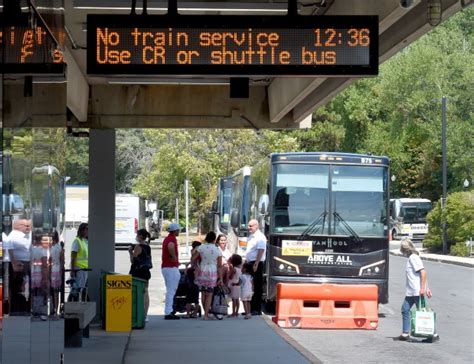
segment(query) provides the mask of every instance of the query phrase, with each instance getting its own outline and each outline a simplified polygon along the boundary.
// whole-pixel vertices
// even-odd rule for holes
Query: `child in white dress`
[[[232,317],[237,317],[238,315],[240,303],[240,292],[241,294],[240,284],[242,261],[242,257],[237,254],[233,254],[229,260],[229,272],[230,270],[228,285],[230,289],[230,294],[232,301]]]
[[[250,302],[252,298],[253,294],[253,278],[249,273],[252,269],[252,265],[249,263],[245,263],[242,268],[241,285],[241,300],[242,300],[245,312],[245,319],[251,319],[251,313]]]

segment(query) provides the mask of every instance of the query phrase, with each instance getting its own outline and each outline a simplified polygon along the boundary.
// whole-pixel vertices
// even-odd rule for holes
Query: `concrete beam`
[[[24,87],[23,82],[17,82],[13,83],[6,83],[4,86],[3,112],[4,111],[3,127],[66,127],[66,83],[37,84],[33,83],[33,93],[31,97],[24,97]]]
[[[269,106],[270,122],[276,123],[282,119],[286,114],[290,113],[292,109],[325,80],[325,78],[276,78],[270,85],[268,89],[268,102]]]
[[[88,109],[89,87],[88,83],[69,48],[65,48],[64,56],[67,64],[67,106],[78,120],[79,121],[83,122],[87,121]]]
[[[91,105],[88,121],[84,126],[99,128],[127,128],[136,127],[153,128],[157,127],[168,128],[252,128],[256,129],[271,128],[297,128],[290,116],[282,118],[279,123],[269,123],[266,88],[262,86],[251,86],[249,99],[230,99],[228,86],[204,85],[93,85],[91,93]]]

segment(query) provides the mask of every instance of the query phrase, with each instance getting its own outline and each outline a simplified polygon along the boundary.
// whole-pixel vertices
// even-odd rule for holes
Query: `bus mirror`
[[[231,216],[231,226],[234,228],[239,228],[239,223],[240,219],[239,212],[237,209],[232,209]]]
[[[267,194],[263,194],[265,195],[260,196],[258,207],[261,215],[266,215],[268,211],[269,201],[269,197]]]
[[[214,200],[212,203],[211,210],[211,212],[215,213],[219,212],[217,210],[217,201]]]

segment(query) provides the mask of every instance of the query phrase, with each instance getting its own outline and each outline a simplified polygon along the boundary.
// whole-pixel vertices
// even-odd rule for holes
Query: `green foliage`
[[[164,209],[168,218],[174,217],[176,199],[179,199],[180,217],[184,213],[184,182],[186,177],[189,181],[189,190],[191,214],[190,219],[202,221],[206,215],[212,201],[215,197],[214,189],[219,177],[230,175],[245,165],[253,165],[265,155],[277,151],[294,151],[299,149],[299,145],[295,137],[287,134],[268,131],[257,133],[252,130],[145,130],[145,148],[153,146],[154,154],[147,165],[134,181],[133,191],[143,197],[158,201],[160,208]]]
[[[447,96],[447,126],[448,186],[450,192],[462,190],[462,180],[473,180],[472,161],[474,157],[474,102],[473,98],[474,60],[473,44],[474,8],[469,8],[453,17],[393,57],[381,66],[379,77],[361,80],[349,87],[324,108],[317,111],[314,118],[329,118],[334,128],[341,128],[342,141],[325,146],[314,137],[307,144],[303,136],[302,144],[306,150],[312,150],[310,143],[317,147],[321,145],[328,149],[390,156],[392,162],[392,172],[397,178],[393,186],[393,195],[407,197],[425,197],[436,201],[440,197],[442,184],[441,167],[441,96]],[[315,123],[310,133],[323,136],[321,126]]]
[[[313,114],[313,125],[311,129],[305,130],[297,130],[290,133],[299,141],[301,151],[309,152],[314,151],[326,151],[331,152],[336,151],[340,151],[345,137],[345,130],[343,126],[338,124],[340,117],[335,113],[327,111],[325,108],[321,108]]]
[[[464,244],[470,237],[474,237],[474,191],[468,192],[459,192],[453,193],[448,196],[444,213],[442,212],[440,200],[428,215],[427,219],[429,226],[429,231],[424,241],[424,246],[433,251],[442,251],[442,225],[445,220],[447,224],[448,248],[460,244]],[[457,252],[463,251],[459,246],[453,250]]]
[[[143,170],[147,171],[149,167],[155,148],[146,141],[144,129],[133,129],[129,130],[123,129],[117,129],[116,134],[116,191],[119,193],[131,193],[132,191],[133,184],[136,178]]]
[[[466,257],[470,256],[470,247],[465,244],[464,242],[459,242],[461,243],[456,243],[455,245],[451,246],[450,253],[450,255]]]
[[[89,138],[79,138],[67,137],[66,140],[66,175],[70,177],[69,181],[66,183],[69,185],[89,185]]]

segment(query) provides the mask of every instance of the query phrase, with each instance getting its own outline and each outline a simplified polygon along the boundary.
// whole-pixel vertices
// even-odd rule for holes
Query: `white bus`
[[[390,199],[391,232],[392,238],[394,240],[398,240],[404,237],[408,237],[415,241],[423,241],[428,231],[427,214],[432,208],[432,204],[430,200],[421,198],[401,198],[397,199]]]

